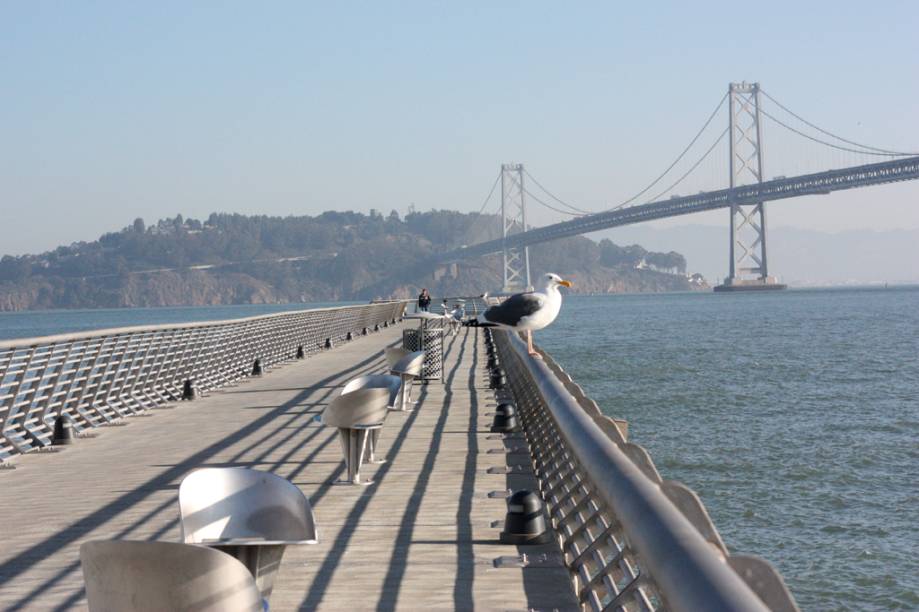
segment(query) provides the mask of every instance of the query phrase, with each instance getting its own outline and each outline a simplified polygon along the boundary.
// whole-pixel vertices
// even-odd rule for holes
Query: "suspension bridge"
[[[630,439],[628,422],[607,413],[544,351],[534,360],[520,337],[507,331],[458,326],[435,313],[406,314],[407,300],[280,313],[244,319],[101,330],[0,342],[0,503],[7,528],[0,557],[0,609],[268,609],[331,609],[546,609],[598,611],[649,610],[799,610],[781,575],[761,557],[729,551],[697,494],[680,482],[663,479],[647,449]],[[733,84],[696,136],[665,172],[629,200],[599,213],[568,204],[546,189],[519,164],[503,165],[482,210],[501,184],[501,236],[441,255],[439,263],[503,252],[505,290],[529,286],[529,245],[632,223],[722,208],[731,210],[730,288],[775,288],[766,260],[765,202],[919,178],[919,156],[843,140],[794,114],[753,84]],[[830,166],[765,178],[762,145],[765,120],[786,128],[786,133],[840,153]],[[528,201],[574,218],[535,229],[527,225]],[[726,102],[729,125],[694,162],[689,152],[702,143]],[[700,175],[721,173],[727,161],[728,185],[705,190]],[[488,305],[482,299],[467,299],[472,315]],[[762,105],[764,96],[798,123]],[[727,136],[728,157],[714,155]],[[198,505],[190,512],[189,491]]]
[[[919,179],[919,154],[866,145],[837,135],[814,124],[769,95],[758,83],[733,83],[698,132],[670,165],[643,189],[616,206],[597,212],[573,205],[556,196],[526,171],[522,164],[504,164],[479,212],[483,212],[500,184],[499,213],[502,221],[500,237],[446,252],[437,257],[436,263],[446,264],[497,253],[503,255],[503,291],[518,291],[530,286],[529,247],[535,244],[626,225],[724,208],[730,211],[729,275],[716,290],[755,290],[784,288],[768,269],[766,202],[903,181]],[[769,138],[778,143],[777,149],[791,149],[777,166],[797,170],[791,177],[776,173],[768,180],[764,168],[764,128],[767,123],[775,129]],[[527,222],[527,202],[573,218],[541,227],[530,227]],[[712,127],[727,106],[727,126],[719,132]],[[714,131],[712,144],[703,149],[705,140]],[[695,195],[678,195],[676,189],[692,191]],[[690,153],[700,150],[695,160]]]

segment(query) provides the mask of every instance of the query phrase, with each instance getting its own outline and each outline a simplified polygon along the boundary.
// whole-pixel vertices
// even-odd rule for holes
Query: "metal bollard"
[[[68,445],[73,444],[73,435],[71,422],[62,415],[58,415],[55,420],[53,430],[52,445],[56,446],[61,445]]]
[[[190,401],[195,399],[196,395],[196,391],[193,385],[193,381],[190,379],[186,379],[183,384],[182,400]]]
[[[504,370],[500,368],[496,368],[491,372],[490,383],[490,388],[497,390],[504,389],[507,384],[507,379],[506,374]]]
[[[500,542],[511,544],[543,544],[552,541],[552,534],[547,530],[545,517],[542,511],[543,503],[539,496],[528,490],[521,490],[514,493],[508,500],[508,509],[505,520],[504,530],[500,535]]]
[[[509,404],[502,404],[505,409],[496,411],[490,430],[493,433],[514,433],[520,430],[518,421],[516,415],[516,408]]]

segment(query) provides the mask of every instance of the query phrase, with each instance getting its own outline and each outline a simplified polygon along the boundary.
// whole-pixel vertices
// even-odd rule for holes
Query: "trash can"
[[[424,351],[425,355],[420,379],[424,381],[437,380],[444,382],[444,317],[437,315],[418,317],[429,313],[418,313],[418,315],[409,315],[410,318],[420,318],[420,324],[419,328],[403,330],[403,348],[410,351]]]

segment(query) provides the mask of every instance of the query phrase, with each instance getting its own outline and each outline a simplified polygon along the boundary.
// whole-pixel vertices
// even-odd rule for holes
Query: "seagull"
[[[558,286],[572,287],[570,282],[553,273],[549,273],[544,276],[544,287],[542,291],[520,293],[512,295],[500,304],[489,308],[475,319],[471,319],[466,325],[489,327],[498,327],[527,332],[527,345],[529,354],[536,357],[541,357],[535,350],[532,343],[532,331],[543,329],[553,322],[560,311],[562,299]]]

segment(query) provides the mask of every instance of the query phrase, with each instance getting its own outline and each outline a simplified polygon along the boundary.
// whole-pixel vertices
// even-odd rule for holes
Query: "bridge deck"
[[[183,476],[200,466],[247,466],[274,472],[299,485],[312,501],[320,531],[320,545],[288,548],[271,602],[273,610],[312,609],[480,609],[573,608],[575,604],[564,567],[494,568],[494,559],[519,553],[516,547],[496,543],[500,528],[491,525],[504,517],[505,500],[487,497],[491,491],[532,486],[529,476],[488,473],[488,468],[508,464],[503,442],[487,432],[489,406],[484,389],[484,348],[475,329],[447,340],[447,381],[415,388],[420,404],[415,412],[391,414],[384,430],[379,449],[390,462],[364,469],[376,482],[366,488],[331,484],[344,472],[336,433],[313,420],[343,383],[354,376],[383,371],[382,347],[397,342],[403,329],[399,325],[302,362],[291,363],[264,376],[173,409],[158,410],[153,418],[133,418],[127,426],[102,429],[98,439],[82,440],[64,452],[32,455],[21,460],[17,470],[0,472],[0,609],[85,609],[78,555],[79,544],[92,539],[142,539],[179,540],[177,489]]]

